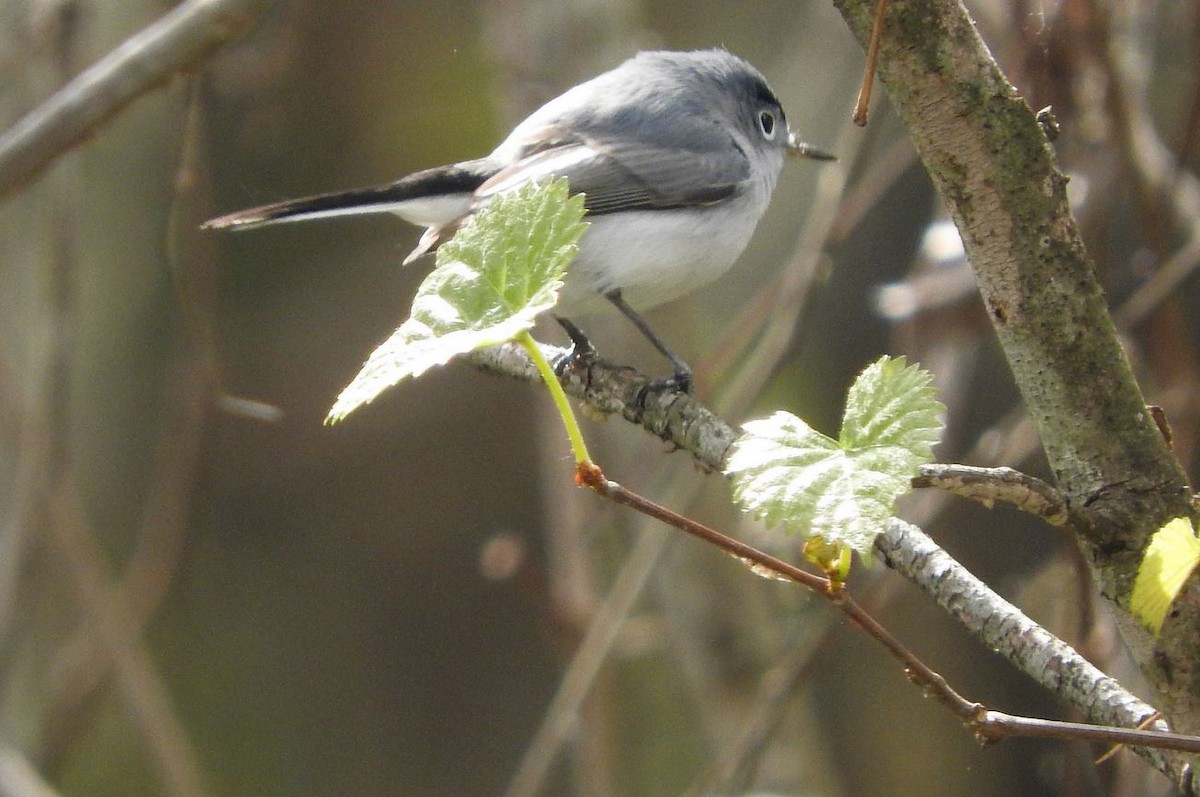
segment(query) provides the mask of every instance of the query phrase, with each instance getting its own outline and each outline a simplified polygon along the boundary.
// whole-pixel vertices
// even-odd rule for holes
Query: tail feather
[[[393,212],[417,224],[434,225],[447,223],[462,212],[457,209],[467,204],[472,193],[498,170],[486,158],[416,172],[390,184],[330,193],[279,202],[230,213],[205,222],[201,229],[248,229],[276,222],[289,221],[383,212]]]

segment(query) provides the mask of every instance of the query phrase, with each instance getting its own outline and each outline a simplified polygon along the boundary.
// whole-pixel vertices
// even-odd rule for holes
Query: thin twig
[[[139,97],[161,85],[177,73],[194,65],[214,50],[241,36],[269,4],[270,0],[189,0],[130,38],[71,81],[39,107],[28,114],[0,138],[0,199],[37,175],[49,163],[94,133],[96,129]]]
[[[878,0],[870,41],[868,46],[866,62],[861,86],[853,117],[853,123],[863,128],[867,123],[869,106],[874,84],[884,24],[889,0]]]
[[[589,462],[577,466],[576,481],[582,486],[586,486],[601,495],[703,540],[748,565],[759,576],[797,583],[821,594],[840,591],[828,578],[818,576],[733,538],[649,500],[606,478],[600,468]]]
[[[996,502],[1008,503],[1020,510],[1035,515],[1053,526],[1062,526],[1068,521],[1069,514],[1066,502],[1057,490],[1042,480],[1008,467],[989,468],[963,465],[935,463],[919,467],[919,475],[911,480],[914,488],[935,487],[981,503],[990,508]]]
[[[1120,751],[1125,748],[1124,744],[1117,743],[1112,745],[1101,755],[1095,759],[1094,764],[1098,766],[1104,763],[1116,755]],[[1148,729],[1161,719],[1163,718],[1161,712],[1157,712],[1149,716],[1138,725],[1138,729]]]
[[[1140,747],[1200,753],[1200,738],[1163,731],[1101,726],[1021,717],[990,710],[981,704],[966,700],[938,673],[926,664],[857,603],[842,585],[804,570],[651,501],[606,478],[600,468],[590,463],[577,465],[576,481],[601,495],[705,541],[745,563],[758,575],[799,584],[827,598],[899,661],[912,681],[958,716],[980,741],[996,741],[1012,736],[1024,736],[1128,744]],[[1144,715],[1132,724],[1140,725]]]
[[[1134,728],[1117,728],[1095,725],[1016,716],[993,710],[985,710],[971,726],[977,737],[987,741],[997,741],[1011,737],[1066,738],[1093,743],[1133,745],[1191,753],[1200,753],[1200,737]]]

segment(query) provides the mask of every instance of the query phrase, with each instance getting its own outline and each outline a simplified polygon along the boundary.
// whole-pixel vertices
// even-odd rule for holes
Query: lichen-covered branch
[[[1068,518],[1067,505],[1058,491],[1043,481],[1008,467],[989,468],[952,464],[932,463],[920,467],[918,476],[911,481],[914,488],[931,487],[948,491],[991,508],[996,502],[1007,503],[1022,511],[1035,515],[1054,526],[1064,525]]]
[[[739,431],[730,426],[692,396],[674,392],[650,393],[643,406],[636,400],[651,379],[630,368],[612,365],[596,358],[584,367],[571,370],[562,382],[567,394],[583,401],[588,409],[594,412],[619,415],[677,447],[691,453],[700,466],[718,471]],[[513,343],[477,351],[470,356],[471,361],[485,369],[528,381],[540,381],[537,371],[523,350]],[[566,354],[566,350],[541,344],[545,355],[552,361]]]
[[[1122,727],[1135,727],[1155,710],[1091,664],[1075,650],[1037,624],[970,573],[917,527],[897,520],[878,540],[876,547],[888,564],[920,587],[967,629],[1044,687],[1080,710],[1092,723]],[[1187,774],[1181,759],[1150,750],[1138,751],[1178,785]],[[1156,728],[1165,729],[1160,722]]]

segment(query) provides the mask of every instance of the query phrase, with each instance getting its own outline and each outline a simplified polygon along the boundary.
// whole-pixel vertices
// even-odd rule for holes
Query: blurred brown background
[[[843,157],[837,165],[790,164],[749,252],[726,279],[651,316],[656,326],[700,372],[699,393],[735,422],[782,406],[833,434],[848,382],[881,352],[907,353],[938,374],[950,412],[940,458],[1041,470],[1033,438],[960,262],[930,256],[938,207],[880,90],[866,131],[848,125],[863,56],[827,2],[290,1],[278,3],[247,37],[128,110],[0,209],[0,776],[24,759],[63,795],[490,795],[504,792],[604,595],[639,562],[650,575],[541,794],[660,795],[745,792],[797,795],[1158,794],[1165,787],[1131,758],[1093,769],[1092,749],[1024,740],[981,751],[946,713],[924,701],[880,650],[789,586],[764,581],[706,547],[647,526],[573,487],[566,444],[541,390],[454,364],[396,388],[334,429],[321,425],[325,411],[371,349],[401,321],[424,269],[398,267],[418,232],[386,217],[300,224],[235,235],[200,234],[198,223],[220,212],[298,195],[386,181],[419,168],[482,155],[537,104],[641,49],[727,46],[766,73],[802,137]],[[984,36],[1034,109],[1053,103],[1064,132],[1056,145],[1115,307],[1153,280],[1185,235],[1167,193],[1193,181],[1196,11],[1194,4],[1068,2],[971,4]],[[1022,517],[917,495],[904,510],[991,584],[1134,686],[1103,616],[1094,617],[1059,537]],[[170,8],[165,2],[0,2],[0,119],[7,127],[82,69]],[[854,578],[888,623],[969,697],[1011,712],[1063,717],[1062,708],[947,620],[917,592],[877,567]],[[609,475],[657,499],[794,557],[794,540],[765,532],[729,508],[727,484],[615,419],[585,429]],[[1126,329],[1149,399],[1165,405],[1189,465],[1196,431],[1194,284],[1187,282]],[[584,324],[607,356],[658,372],[664,365],[614,318]],[[1130,167],[1129,142],[1139,130],[1158,137],[1170,157],[1158,185]],[[720,774],[759,714],[775,729],[735,777]],[[278,407],[282,417],[265,419],[242,398]]]

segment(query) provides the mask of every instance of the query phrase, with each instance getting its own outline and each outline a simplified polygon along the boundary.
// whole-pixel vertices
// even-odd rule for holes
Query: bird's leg
[[[668,377],[651,380],[641,392],[639,402],[643,404],[648,392],[670,390],[690,394],[692,390],[693,374],[691,368],[684,361],[668,348],[661,338],[653,331],[645,320],[622,298],[621,292],[618,288],[603,295],[627,318],[631,321],[653,346],[669,361],[674,369],[674,374]]]
[[[560,377],[570,368],[578,364],[584,365],[597,355],[597,350],[580,328],[567,318],[555,315],[554,318],[564,330],[572,342],[572,349],[553,363],[554,372]]]

